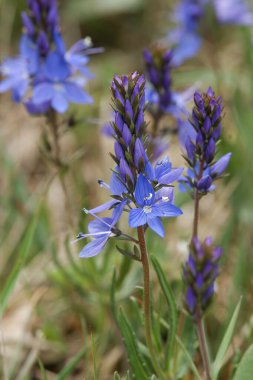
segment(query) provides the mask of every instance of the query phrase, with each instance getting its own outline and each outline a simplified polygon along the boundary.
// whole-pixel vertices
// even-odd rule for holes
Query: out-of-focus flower
[[[204,242],[202,243],[194,236],[190,248],[190,253],[187,261],[183,267],[183,278],[186,289],[185,304],[188,311],[195,319],[201,318],[204,312],[210,303],[214,293],[214,287],[215,281],[219,273],[219,264],[222,254],[222,248],[213,246],[212,238],[206,238]]]
[[[28,11],[22,13],[22,18],[24,30],[20,40],[19,57],[12,59],[6,59],[0,67],[0,72],[4,78],[0,85],[0,92],[12,91],[14,101],[18,102],[23,101],[29,113],[34,114],[45,114],[51,108],[60,113],[64,113],[68,108],[69,102],[86,104],[91,103],[92,99],[83,89],[88,79],[92,77],[87,67],[90,54],[101,52],[101,49],[93,49],[89,38],[81,40],[74,44],[70,50],[66,50],[60,31],[57,4],[56,0],[48,1],[36,0],[28,1]]]
[[[202,45],[203,39],[202,29],[207,23],[207,19],[212,15],[218,24],[230,24],[246,26],[253,26],[253,15],[248,6],[246,0],[181,0],[175,8],[172,20],[177,25],[169,34],[169,39],[174,47],[174,51],[172,63],[176,65],[179,65],[186,60],[196,55]]]

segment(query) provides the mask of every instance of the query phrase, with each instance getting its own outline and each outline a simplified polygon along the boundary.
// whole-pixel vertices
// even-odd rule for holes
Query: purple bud
[[[134,182],[134,180],[133,175],[125,159],[123,158],[121,158],[120,161],[119,170],[120,168],[120,173],[123,179],[126,180],[126,176],[129,176],[133,184]]]
[[[208,190],[210,187],[212,183],[212,178],[208,175],[200,179],[197,183],[197,189],[200,191],[204,191],[204,192],[208,191]]]
[[[210,130],[212,126],[212,124],[210,118],[207,116],[204,121],[203,125],[203,129],[204,129],[206,135],[208,135]]]
[[[199,107],[199,105],[203,103],[203,100],[201,94],[199,92],[195,92],[194,95],[194,101],[197,107]]]
[[[122,132],[124,124],[124,122],[121,116],[118,112],[115,112],[115,123],[118,129]]]
[[[47,23],[51,26],[52,30],[53,28],[54,30],[58,23],[58,13],[57,4],[54,2],[51,3],[50,9],[47,16]]]
[[[130,99],[127,99],[125,105],[125,112],[129,114],[129,115],[132,120],[134,115],[133,110],[131,104],[129,100]]]
[[[187,153],[188,158],[192,161],[194,160],[196,150],[195,146],[192,141],[190,137],[188,136],[185,143],[185,146]]]
[[[129,146],[132,139],[132,135],[127,125],[125,124],[124,123],[122,134],[123,139],[126,145]]]
[[[46,33],[42,30],[41,30],[38,37],[37,42],[38,47],[41,53],[42,54],[46,55],[48,53],[49,49],[49,44],[48,39]]]
[[[134,151],[134,161],[137,168],[138,168],[140,159],[143,159],[144,163],[144,165],[147,160],[147,156],[145,150],[141,141],[138,137],[135,142]]]
[[[214,97],[214,92],[211,86],[210,86],[207,91],[206,94],[210,97]]]
[[[205,159],[208,164],[213,160],[215,154],[216,144],[215,146],[215,142],[211,137],[207,145],[204,155]]]
[[[151,53],[146,49],[144,49],[143,54],[144,59],[147,64],[153,65],[154,61],[153,63],[153,58]]]
[[[37,23],[39,23],[41,19],[41,13],[40,8],[38,2],[34,1],[33,1],[31,5],[31,9],[33,14],[35,18]]]
[[[219,261],[222,255],[223,251],[221,247],[215,247],[215,249],[213,251],[212,257],[212,261],[215,262]]]
[[[114,146],[115,156],[120,160],[122,158],[124,158],[124,153],[122,148],[118,141],[115,141]]]
[[[222,175],[222,174],[226,169],[228,165],[231,158],[232,153],[227,153],[227,154],[223,156],[213,165],[211,169],[211,173],[212,177],[218,177]]]
[[[140,127],[143,125],[144,121],[144,117],[143,110],[139,110],[141,111],[139,112],[136,120],[135,125],[136,132],[139,132]]]
[[[148,70],[149,78],[151,83],[155,86],[159,85],[159,74],[155,68],[153,67],[149,67]]]
[[[22,12],[22,14],[21,15],[23,24],[29,36],[33,36],[35,32],[35,29],[33,24],[31,20],[28,16],[26,12]]]
[[[212,134],[212,139],[213,137],[214,141],[218,141],[220,137],[221,131],[221,123],[219,123],[219,124],[214,130]]]
[[[204,141],[201,131],[199,131],[196,138],[196,146],[198,150],[203,151],[204,147]]]
[[[198,289],[199,290],[203,287],[204,283],[203,277],[201,273],[198,273],[196,277],[196,281],[195,282],[196,286]]]
[[[191,287],[189,286],[187,287],[186,296],[186,303],[188,307],[190,312],[193,313],[196,306],[196,298],[194,293]]]

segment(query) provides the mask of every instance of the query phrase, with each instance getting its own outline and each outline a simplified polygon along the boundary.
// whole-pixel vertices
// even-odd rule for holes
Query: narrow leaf
[[[88,348],[84,348],[84,349],[74,356],[69,362],[62,370],[58,375],[56,378],[56,380],[64,380],[69,379],[69,377],[81,360],[84,356],[87,349]]]
[[[15,264],[4,285],[0,294],[0,319],[3,314],[7,306],[10,297],[19,276],[20,271],[22,270],[24,266],[31,247],[40,213],[40,206],[39,208],[33,217],[31,221],[23,238],[20,248],[17,253],[17,259]]]
[[[214,380],[216,380],[223,363],[225,356],[230,344],[233,334],[234,330],[238,317],[241,304],[242,300],[242,297],[241,297],[236,307],[225,333],[220,345],[215,359],[212,366],[212,371]]]
[[[243,356],[240,362],[236,372],[233,380],[252,380],[253,372],[253,345],[251,345]]]
[[[196,377],[197,380],[202,380],[202,379],[193,361],[191,356],[187,350],[184,344],[181,339],[177,336],[176,335],[176,339],[178,343],[185,355],[185,357],[187,360],[192,370],[192,371]]]
[[[167,353],[166,354],[166,362],[169,366],[169,362],[173,352],[174,344],[176,333],[178,321],[178,317],[177,308],[173,293],[166,278],[162,269],[157,259],[153,256],[151,258],[155,270],[164,295],[167,302],[169,308],[170,328],[170,333]]]
[[[148,378],[147,373],[145,368],[145,364],[141,355],[138,349],[138,343],[135,336],[132,328],[128,320],[121,309],[120,309],[118,318],[118,322],[124,341],[127,350],[128,356],[129,361],[133,369],[136,379],[147,380]]]

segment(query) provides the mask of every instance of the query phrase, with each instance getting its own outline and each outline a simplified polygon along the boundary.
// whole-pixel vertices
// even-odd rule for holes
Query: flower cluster
[[[175,65],[179,65],[187,59],[192,58],[199,50],[202,44],[203,39],[202,30],[207,23],[207,19],[212,15],[215,17],[215,21],[219,24],[230,24],[248,26],[253,26],[253,14],[249,9],[245,0],[181,0],[179,4],[176,6],[172,21],[177,23],[177,27],[169,34],[169,39],[171,43],[175,45],[174,48],[175,52],[173,56],[173,62]]]
[[[195,92],[194,97],[194,101],[195,105],[192,112],[191,123],[195,131],[194,137],[189,135],[185,144],[186,154],[185,158],[189,167],[187,176],[181,178],[181,183],[190,189],[194,189],[203,194],[213,190],[214,188],[213,182],[222,176],[230,160],[231,152],[223,156],[217,161],[215,161],[217,150],[217,144],[220,138],[221,131],[222,107],[222,102],[221,97],[216,98],[214,92],[210,86],[206,93]]]
[[[0,93],[11,90],[14,102],[18,102],[23,101],[28,111],[32,114],[44,114],[51,108],[60,113],[64,113],[68,108],[68,102],[81,103],[90,103],[93,99],[82,89],[86,82],[91,76],[87,68],[88,54],[99,52],[101,50],[91,48],[91,42],[89,38],[81,40],[74,44],[70,50],[66,50],[60,31],[57,4],[57,0],[28,0],[28,11],[22,13],[22,18],[24,30],[20,40],[20,49],[19,56],[15,58],[7,58],[0,66],[0,72],[4,78],[0,85]]]
[[[95,239],[87,244],[80,253],[81,257],[89,257],[98,254],[103,248],[110,237],[132,240],[131,238],[118,229],[116,225],[124,211],[129,214],[128,223],[131,228],[136,228],[142,226],[148,226],[160,236],[164,237],[164,229],[161,221],[161,217],[176,217],[183,212],[173,204],[173,188],[169,185],[182,175],[182,169],[173,169],[171,164],[167,158],[157,162],[153,167],[149,161],[145,145],[145,136],[146,124],[144,120],[145,86],[144,77],[136,72],[128,76],[115,76],[111,86],[114,111],[114,119],[112,123],[113,133],[115,140],[113,158],[116,164],[109,184],[99,180],[99,184],[110,191],[111,197],[110,201],[91,210],[84,210],[97,219],[89,224],[89,234],[79,234],[77,239],[85,238],[90,236]],[[112,218],[100,218],[96,214],[107,210],[112,210]]]
[[[173,51],[165,49],[161,46],[158,46],[150,50],[145,49],[143,54],[146,71],[147,83],[146,91],[147,109],[153,119],[149,136],[152,147],[153,159],[157,159],[168,147],[168,142],[164,138],[166,132],[179,133],[180,141],[181,139],[182,132],[188,123],[188,121],[184,121],[183,116],[187,114],[185,103],[191,98],[193,93],[192,88],[181,93],[175,92],[172,87],[171,71],[173,67],[172,63]],[[172,128],[167,127],[159,131],[159,122],[162,117],[167,115],[171,116],[174,120]]]
[[[212,238],[206,238],[202,244],[196,237],[194,237],[190,247],[190,253],[187,261],[183,267],[183,277],[186,288],[186,297],[185,302],[188,312],[196,319],[200,318],[210,303],[214,292],[214,284],[219,272],[219,263],[222,254],[222,250],[219,246],[214,248]]]

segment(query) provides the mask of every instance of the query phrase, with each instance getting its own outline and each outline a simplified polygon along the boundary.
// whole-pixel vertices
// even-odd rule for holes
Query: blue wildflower
[[[183,277],[186,289],[186,295],[185,302],[187,310],[193,317],[197,319],[201,318],[204,312],[210,303],[214,293],[214,284],[219,272],[219,264],[222,254],[222,250],[219,246],[214,248],[212,238],[206,238],[204,242],[202,243],[194,236],[190,248],[190,253],[187,261],[183,267]]]
[[[86,212],[97,218],[97,213],[112,211],[112,216],[105,224],[104,220],[98,226],[97,230],[81,236],[91,236],[95,239],[85,247],[81,254],[85,253],[85,257],[98,254],[102,249],[110,237],[133,240],[127,235],[118,230],[115,236],[116,225],[124,211],[129,213],[129,226],[133,228],[147,224],[152,229],[160,236],[165,236],[160,217],[175,217],[182,213],[180,209],[173,205],[174,195],[173,189],[170,184],[181,176],[183,169],[173,169],[171,164],[167,158],[156,163],[154,167],[150,163],[144,142],[146,138],[146,124],[144,120],[145,86],[144,77],[136,72],[128,76],[115,76],[112,85],[112,91],[114,106],[114,120],[111,124],[115,140],[114,147],[114,154],[111,155],[116,164],[109,184],[99,180],[100,185],[110,191],[111,200]]]
[[[22,19],[24,28],[24,32],[20,40],[20,55],[18,58],[5,60],[0,67],[0,72],[4,78],[0,85],[0,92],[11,90],[15,101],[18,102],[23,101],[28,111],[32,114],[46,114],[51,108],[60,113],[64,113],[68,108],[70,102],[86,104],[90,104],[93,100],[83,89],[88,79],[93,77],[87,68],[87,64],[89,60],[88,55],[101,52],[101,49],[93,49],[89,38],[77,41],[69,50],[65,50],[65,45],[60,32],[57,1],[53,0],[49,2],[40,0],[28,1],[28,11],[22,13]],[[31,93],[31,97],[27,96]]]
[[[195,133],[188,136],[185,140],[185,158],[189,168],[186,176],[181,177],[180,182],[187,187],[200,193],[204,194],[215,189],[213,182],[222,176],[231,158],[231,153],[226,154],[217,161],[215,161],[217,153],[217,144],[220,138],[221,130],[222,111],[223,109],[221,97],[216,97],[211,87],[210,86],[206,93],[200,94],[199,92],[195,92],[194,97],[195,106],[193,107],[192,114],[190,121]]]
[[[152,186],[146,177],[140,174],[137,180],[134,194],[136,202],[138,207],[130,210],[129,217],[129,226],[133,228],[140,226],[146,225],[146,224],[160,236],[164,238],[164,231],[160,217],[175,217],[181,215],[182,211],[178,208],[172,204],[167,199],[157,197],[155,192]]]

